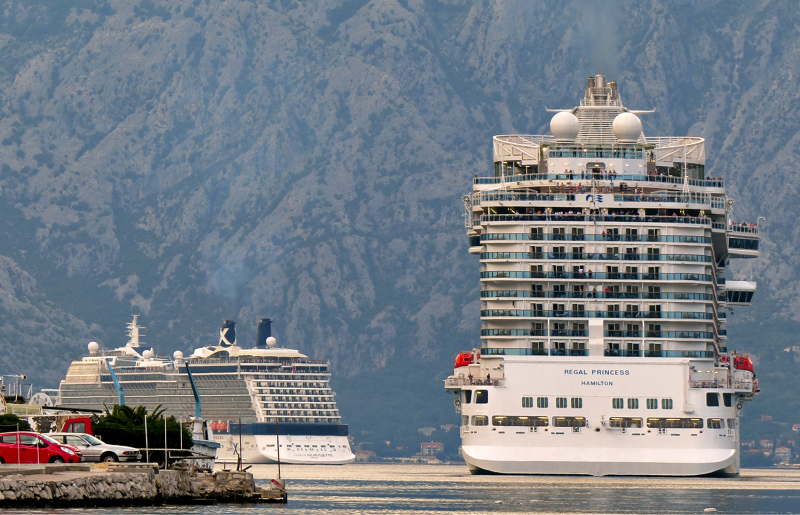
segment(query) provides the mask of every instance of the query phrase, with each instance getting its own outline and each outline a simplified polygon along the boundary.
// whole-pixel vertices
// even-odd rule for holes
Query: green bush
[[[0,432],[12,432],[16,431],[18,426],[20,431],[31,431],[32,429],[28,422],[20,419],[16,414],[5,414],[0,416]]]
[[[154,409],[152,413],[148,415],[145,407],[141,406],[134,408],[124,406],[114,405],[110,412],[107,408],[105,415],[99,417],[99,421],[93,425],[93,429],[96,436],[108,444],[125,445],[140,448],[145,448],[145,414],[147,423],[147,446],[154,449],[163,448],[165,433],[164,429],[166,420],[167,447],[174,449],[179,448],[187,449],[192,447],[193,443],[190,431],[184,427],[172,416],[164,418],[161,406]]]

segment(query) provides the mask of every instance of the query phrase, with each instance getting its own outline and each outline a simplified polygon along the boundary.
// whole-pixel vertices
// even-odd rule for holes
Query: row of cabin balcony
[[[695,327],[686,327],[687,324],[677,323],[673,320],[666,322],[659,322],[644,319],[624,321],[612,318],[607,318],[600,320],[591,320],[592,324],[605,328],[606,337],[616,337],[631,336],[630,332],[635,332],[641,337],[643,332],[653,338],[668,338],[672,335],[692,335],[681,337],[685,339],[714,339],[714,325],[709,323],[695,320],[690,320]],[[589,336],[585,325],[590,322],[584,315],[583,319],[568,321],[560,319],[536,320],[529,322],[530,329],[521,328],[493,327],[501,324],[496,320],[484,320],[485,328],[481,331],[487,331],[486,336],[506,336],[502,334],[494,334],[493,331],[518,330],[528,330],[532,333],[526,336],[565,336],[578,337]],[[598,332],[593,337],[603,336]],[[518,324],[526,321],[514,320]],[[616,334],[624,330],[625,334]],[[579,311],[572,314],[580,315]]]
[[[682,291],[664,291],[659,287],[649,286],[647,291],[630,290],[630,291],[623,290],[622,286],[618,285],[597,291],[584,290],[584,287],[570,291],[565,288],[561,289],[543,290],[541,285],[534,285],[534,288],[523,290],[481,290],[480,295],[483,301],[495,301],[516,302],[515,299],[536,298],[578,298],[601,299],[659,299],[689,302],[711,302],[715,299],[713,293],[697,293]],[[741,302],[748,302],[752,297],[752,292],[746,292],[750,293],[750,297],[742,297]],[[724,294],[719,297],[721,301],[727,300]],[[738,296],[735,302],[739,302]]]
[[[572,309],[567,309],[567,305],[555,303],[551,309],[545,309],[543,304],[535,305],[530,309],[485,309],[480,311],[481,320],[506,319],[515,319],[522,318],[526,319],[549,318],[596,318],[609,319],[613,318],[636,319],[673,319],[678,322],[684,321],[695,322],[699,320],[714,320],[713,312],[687,311],[661,311],[661,305],[627,306],[625,310],[620,310],[618,305],[608,305],[606,310],[587,310],[581,305],[572,305]]]
[[[641,203],[654,204],[647,206],[638,206],[638,208],[655,208],[660,207],[678,209],[688,208],[697,209],[713,209],[721,214],[725,208],[725,198],[712,196],[706,193],[690,193],[654,191],[647,193],[632,191],[623,183],[616,187],[601,187],[594,190],[582,184],[575,186],[562,184],[539,188],[531,188],[524,191],[494,190],[485,190],[473,193],[471,200],[473,209],[489,205],[520,205],[530,207],[531,202],[542,203],[542,208],[553,207],[546,203],[560,203],[569,202],[578,207],[604,207],[608,208],[621,207],[625,203]],[[666,206],[662,204],[675,204]]]
[[[605,343],[602,349],[597,349],[597,355],[591,352],[587,341],[554,341],[549,344],[541,342],[531,342],[527,347],[481,347],[481,357],[502,356],[569,356],[578,357],[583,356],[602,355],[606,357],[634,357],[657,358],[715,358],[714,351],[690,349],[665,349],[660,342],[635,342],[617,341]]]
[[[611,211],[607,214],[590,213],[589,211],[596,211],[589,208],[583,208],[584,213],[571,210],[545,209],[548,213],[539,208],[535,213],[525,213],[536,208],[515,208],[510,206],[488,208],[489,214],[482,214],[478,217],[473,219],[473,227],[477,225],[517,225],[521,222],[549,222],[547,224],[569,222],[583,222],[613,224],[659,224],[660,226],[683,225],[703,226],[703,229],[712,227],[712,218],[705,216],[680,215],[675,211],[669,214],[670,210],[662,209],[646,209],[654,214],[640,214],[634,210],[619,209]],[[687,212],[692,210],[681,210]]]
[[[558,246],[548,247],[532,247],[530,252],[480,252],[480,262],[535,261],[548,261],[552,260],[559,261],[661,261],[686,264],[691,263],[709,263],[713,261],[711,255],[695,254],[677,254],[661,253],[662,248],[645,246],[639,247],[627,247],[621,252],[619,247],[606,247],[604,252],[587,252],[585,247],[573,247],[567,251],[566,247]]]
[[[675,340],[699,340],[714,341],[714,331],[694,331],[684,330],[672,331],[662,330],[660,325],[651,325],[646,330],[639,325],[625,329],[615,329],[605,330],[602,336],[609,338],[657,338]],[[494,328],[481,329],[481,337],[487,339],[495,339],[505,337],[533,337],[560,336],[589,337],[589,331],[578,329],[558,329],[553,333],[547,329]]]
[[[710,236],[685,234],[677,235],[671,235],[663,234],[663,229],[623,227],[603,227],[596,230],[594,226],[576,227],[553,227],[550,232],[545,232],[542,226],[533,226],[526,232],[519,232],[507,233],[495,232],[483,233],[475,237],[478,244],[529,241],[575,241],[614,242],[671,243],[689,244],[712,245],[712,240]],[[600,229],[600,232],[589,232]]]
[[[607,267],[608,272],[594,272],[590,270],[583,272],[568,272],[563,270],[547,271],[536,270],[530,271],[485,271],[480,273],[481,280],[502,282],[521,279],[547,279],[601,281],[610,280],[625,280],[659,282],[689,282],[693,283],[704,282],[710,283],[715,280],[713,275],[698,273],[659,273],[656,266],[647,272],[641,273],[631,271],[619,272],[617,267]],[[716,282],[725,280],[720,279]]]

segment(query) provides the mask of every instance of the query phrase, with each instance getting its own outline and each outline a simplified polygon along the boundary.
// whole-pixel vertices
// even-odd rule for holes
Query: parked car
[[[9,433],[0,433],[0,463],[78,463],[81,459],[81,451],[76,447],[59,442],[46,435],[30,432],[13,432]]]
[[[84,433],[68,433],[60,432],[48,434],[50,437],[62,443],[77,447],[82,453],[83,461],[90,462],[107,462],[130,461],[138,461],[142,458],[139,450],[132,447],[106,444],[94,436]]]

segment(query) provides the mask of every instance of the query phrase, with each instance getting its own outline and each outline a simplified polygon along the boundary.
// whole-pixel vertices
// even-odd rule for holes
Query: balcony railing
[[[507,183],[527,181],[549,181],[553,180],[562,181],[574,180],[572,181],[589,180],[594,179],[594,175],[585,171],[584,174],[576,173],[570,178],[569,174],[560,173],[558,174],[535,174],[507,175],[503,178],[499,177],[478,177],[474,178],[473,183],[478,185],[489,184],[498,184],[504,181]],[[677,177],[658,175],[619,174],[615,177],[605,174],[600,174],[597,180],[605,180],[609,181],[614,178],[615,182],[624,181],[682,185],[685,180],[681,177]],[[688,179],[690,186],[723,188],[725,183],[721,180],[706,180]]]
[[[604,356],[611,357],[641,357],[643,351],[637,350],[615,349],[604,349]]]
[[[505,378],[491,379],[470,377],[452,376],[445,379],[445,387],[449,388],[467,386],[491,386],[500,387],[505,385]]]
[[[547,349],[541,348],[542,349],[526,348],[481,348],[481,355],[485,356],[490,355],[528,355],[526,356],[535,355],[548,355]]]
[[[670,281],[682,281],[709,282],[713,281],[713,276],[704,274],[678,273],[657,274],[653,273],[601,272],[594,273],[590,271],[584,273],[568,272],[539,272],[517,271],[488,271],[480,273],[480,279],[566,279],[599,280],[607,279],[618,280]]]
[[[711,244],[711,237],[697,236],[673,236],[651,235],[599,234],[560,234],[538,233],[485,233],[480,235],[480,242],[523,241],[600,241],[653,242],[706,244]]]
[[[569,221],[602,222],[635,223],[653,223],[662,225],[669,224],[687,224],[710,225],[712,219],[704,217],[676,216],[649,216],[627,215],[595,215],[573,214],[497,214],[493,215],[482,215],[480,218],[481,223],[490,222],[546,221],[562,222]]]
[[[613,318],[636,319],[673,319],[696,320],[713,320],[713,313],[703,312],[654,311],[615,311],[593,310],[530,310],[508,309],[494,309],[490,310],[481,310],[480,317],[512,317],[535,318]]]
[[[743,222],[735,223],[737,222],[732,222],[728,227],[729,231],[742,233],[757,234],[759,233],[759,229],[757,225],[753,224],[747,224]]]
[[[650,254],[644,253],[640,254],[624,253],[586,253],[522,252],[485,252],[480,254],[480,260],[496,260],[500,259],[511,260],[596,260],[611,261],[615,260],[630,261],[658,261],[681,262],[703,262],[708,263],[712,262],[712,257],[700,254]]]
[[[578,292],[572,291],[559,292],[549,291],[514,290],[484,290],[480,292],[481,298],[487,299],[491,298],[504,299],[527,298],[567,298],[576,299],[580,298],[601,299],[665,299],[710,301],[714,298],[713,294],[699,293],[669,292],[602,292],[582,291]],[[723,294],[720,300],[725,301],[727,297]]]
[[[550,356],[588,356],[588,349],[559,349],[555,348],[550,350]]]

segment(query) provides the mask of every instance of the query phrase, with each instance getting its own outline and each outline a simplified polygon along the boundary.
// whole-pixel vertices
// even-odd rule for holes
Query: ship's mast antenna
[[[127,336],[130,338],[126,345],[127,347],[138,348],[140,345],[140,330],[143,329],[146,333],[146,327],[138,326],[138,315],[133,315],[133,321],[126,324],[127,330]]]

